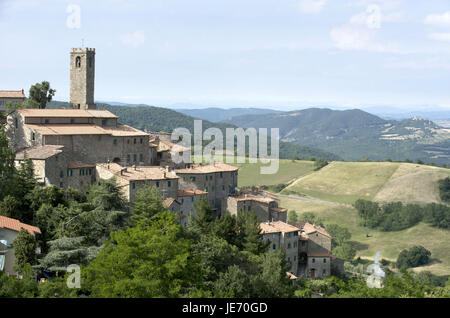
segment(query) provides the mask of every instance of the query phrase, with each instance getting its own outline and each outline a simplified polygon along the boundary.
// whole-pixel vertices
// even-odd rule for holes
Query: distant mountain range
[[[268,128],[279,128],[281,140],[301,145],[315,147],[337,154],[347,160],[360,160],[365,157],[374,160],[384,160],[388,158],[395,160],[421,160],[429,163],[450,164],[450,130],[442,127],[427,119],[415,118],[398,121],[394,120],[387,120],[358,109],[341,111],[326,109],[313,108],[302,110],[275,114],[257,115],[246,115],[234,117],[224,122],[241,127]]]
[[[190,116],[213,122],[219,122],[227,120],[233,117],[247,115],[258,115],[273,114],[282,113],[282,111],[273,110],[269,109],[251,108],[233,108],[229,109],[217,108],[207,108],[203,109],[176,109],[176,111],[184,114]]]

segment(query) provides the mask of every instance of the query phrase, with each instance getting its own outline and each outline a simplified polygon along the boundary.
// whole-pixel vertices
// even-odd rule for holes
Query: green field
[[[239,186],[262,185],[271,185],[283,183],[289,183],[288,187],[283,190],[281,194],[291,194],[325,201],[313,202],[284,197],[280,197],[280,206],[299,213],[312,212],[324,219],[325,224],[336,223],[349,229],[352,234],[351,240],[357,249],[357,256],[371,259],[380,250],[383,258],[395,261],[399,253],[404,249],[420,244],[432,252],[432,262],[427,266],[413,269],[417,270],[428,270],[438,275],[450,275],[450,231],[433,228],[422,222],[415,226],[405,230],[394,232],[381,232],[359,226],[357,211],[351,206],[358,198],[383,202],[401,201],[405,203],[442,203],[439,196],[437,181],[450,175],[450,170],[431,166],[403,163],[381,162],[333,162],[318,171],[314,171],[314,162],[282,160],[279,171],[276,175],[260,175],[259,170],[260,164],[241,164],[239,174]]]
[[[282,192],[325,200],[352,204],[358,199],[382,201],[395,201],[425,203],[440,202],[437,185],[437,181],[450,175],[449,169],[404,163],[376,162],[333,162],[318,171],[298,179]]]
[[[450,235],[450,231],[437,229],[423,223],[402,231],[394,232],[382,232],[362,227],[358,225],[358,219],[357,212],[354,208],[337,204],[317,202],[311,202],[298,200],[287,198],[280,198],[280,205],[290,210],[296,210],[298,214],[309,212],[313,212],[324,220],[325,225],[335,223],[348,228],[352,235],[351,241],[357,249],[357,257],[372,259],[377,252],[381,251],[381,257],[392,261],[396,261],[397,256],[403,249],[411,247],[415,245],[421,245],[428,249],[432,252],[432,261],[429,266],[415,268],[414,271],[423,270],[428,270],[437,275],[450,275],[450,255],[449,251]],[[372,237],[366,237],[367,233]]]
[[[268,164],[254,163],[232,164],[235,166],[239,167],[238,187],[245,187],[255,185],[255,186],[285,184],[295,180],[300,177],[304,176],[313,172],[314,170],[314,162],[310,161],[279,160],[279,169],[277,174],[261,174],[260,171],[261,166],[268,166]]]

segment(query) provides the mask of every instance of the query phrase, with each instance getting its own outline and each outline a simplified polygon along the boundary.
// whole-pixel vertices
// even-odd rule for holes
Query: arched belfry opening
[[[77,68],[81,67],[81,58],[82,57],[78,56],[76,58],[75,64]]]

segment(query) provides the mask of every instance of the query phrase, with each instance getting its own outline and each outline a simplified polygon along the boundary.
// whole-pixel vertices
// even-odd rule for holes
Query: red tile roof
[[[178,197],[187,197],[199,195],[204,195],[209,193],[204,191],[198,190],[178,190]]]
[[[20,231],[22,227],[23,228],[33,235],[36,233],[40,234],[41,232],[39,228],[29,225],[22,223],[18,220],[10,218],[4,216],[0,216],[0,228],[5,228],[19,232]]]

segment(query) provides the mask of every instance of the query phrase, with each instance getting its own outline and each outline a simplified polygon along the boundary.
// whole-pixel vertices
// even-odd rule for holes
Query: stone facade
[[[287,214],[287,210],[282,208],[278,208],[278,202],[274,199],[266,197],[259,195],[238,193],[238,196],[229,196],[226,201],[226,210],[232,215],[237,215],[238,211],[242,210],[248,212],[253,211],[257,217],[260,222],[275,221],[279,221],[286,222]]]
[[[70,54],[70,80],[71,84],[70,91],[70,103],[73,109],[95,109],[94,96],[95,70],[95,49],[87,48],[72,48]]]
[[[290,263],[291,267],[289,272],[297,276],[298,268],[298,249],[299,235],[300,229],[296,227],[280,221],[274,222],[264,222],[260,224],[261,232],[263,236],[263,240],[270,241],[269,250],[277,252],[281,249],[285,250],[286,256],[286,260]]]
[[[211,206],[216,212],[215,216],[219,216],[225,212],[226,203],[227,197],[236,193],[238,178],[238,168],[222,163],[191,165],[184,169],[175,169],[176,174],[180,177],[180,190],[200,190],[208,193],[207,198]]]

